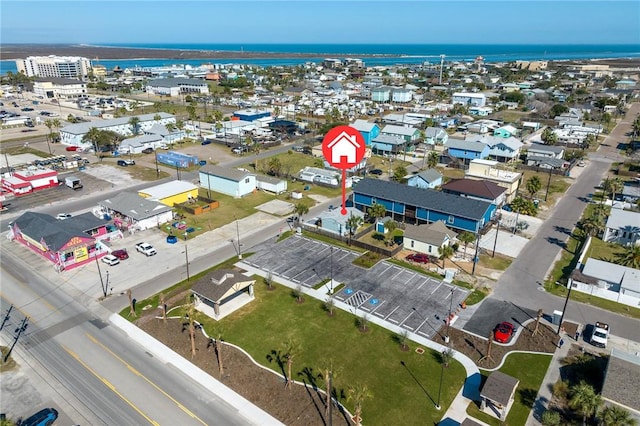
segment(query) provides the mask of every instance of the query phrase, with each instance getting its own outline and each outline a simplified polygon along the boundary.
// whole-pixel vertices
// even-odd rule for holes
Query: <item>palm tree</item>
[[[101,132],[98,128],[94,127],[91,127],[87,133],[83,136],[82,140],[83,142],[88,141],[92,143],[96,154],[99,152],[98,147],[98,141],[100,140],[101,136]]]
[[[541,189],[542,185],[540,178],[536,175],[534,175],[530,178],[529,178],[526,184],[526,188],[532,198],[536,196],[534,195]]]
[[[300,222],[302,218],[302,216],[308,213],[309,211],[309,207],[305,203],[299,202],[295,204],[294,208],[294,212],[298,217],[298,221]]]
[[[363,224],[363,218],[359,216],[357,216],[351,215],[346,221],[346,227],[349,233],[349,238],[351,239],[356,232],[359,227]]]
[[[47,119],[44,124],[49,130],[49,132],[46,139],[47,144],[49,153],[51,155],[52,151],[51,153],[50,141],[52,138],[52,132],[53,122],[51,119]]]
[[[398,223],[393,220],[389,220],[384,223],[384,227],[387,232],[388,236],[388,243],[392,243],[394,238],[393,233],[398,227]]]
[[[321,366],[319,376],[325,384],[326,401],[325,408],[325,418],[328,419],[331,405],[332,401],[332,381],[339,375],[340,371],[333,367],[333,359],[329,359],[327,363]]]
[[[354,407],[354,421],[357,426],[359,426],[361,422],[362,409],[362,405],[365,400],[373,398],[373,395],[366,385],[360,384],[356,384],[351,386],[347,389],[347,401],[353,401]]]
[[[53,122],[53,127],[56,128],[56,133],[58,136],[58,141],[59,139],[59,130],[61,126],[61,122],[60,119],[56,118],[54,118],[52,122]]]
[[[611,195],[612,202],[615,198],[616,193],[621,193],[624,188],[624,184],[621,178],[617,177],[615,178],[606,180],[604,187],[605,192],[612,194]]]
[[[386,209],[384,205],[376,203],[372,206],[368,208],[367,212],[370,217],[373,217],[375,221],[386,216]]]
[[[196,356],[195,333],[195,323],[194,325],[195,317],[195,303],[192,299],[190,294],[186,299],[186,309],[185,316],[188,321],[188,328],[191,345],[192,358]]]
[[[219,371],[222,376],[223,370],[222,352],[223,340],[222,342],[223,333],[222,329],[216,329],[214,332],[214,344],[218,362]]]
[[[476,239],[475,235],[473,233],[466,231],[462,231],[457,237],[458,240],[464,244],[464,255],[466,259],[466,253],[468,244],[472,242]]]
[[[287,341],[285,342],[282,355],[286,362],[287,366],[287,370],[286,387],[290,388],[293,381],[291,372],[292,368],[293,360],[301,351],[301,346],[293,337],[289,337]]]
[[[137,116],[133,116],[129,119],[128,124],[131,126],[132,132],[135,135],[139,134],[138,133],[138,128],[140,121],[140,120]]]
[[[427,160],[427,167],[432,168],[436,167],[439,161],[439,154],[435,151],[433,151],[429,153]]]
[[[454,253],[454,251],[452,247],[448,245],[444,245],[440,247],[439,246],[438,251],[440,257],[443,261],[443,269],[445,269],[445,263],[447,258],[451,257]]]
[[[624,251],[615,255],[616,262],[621,265],[636,269],[640,269],[640,245],[631,244],[631,245],[625,246]]]
[[[579,384],[572,386],[570,392],[571,396],[569,401],[569,405],[572,409],[576,409],[583,417],[583,426],[585,426],[587,422],[587,418],[591,417],[597,410],[601,402],[601,397],[597,394],[592,386],[582,380]]]
[[[633,426],[638,423],[631,417],[629,412],[619,407],[614,405],[610,405],[601,410],[598,416],[600,420],[602,426]]]

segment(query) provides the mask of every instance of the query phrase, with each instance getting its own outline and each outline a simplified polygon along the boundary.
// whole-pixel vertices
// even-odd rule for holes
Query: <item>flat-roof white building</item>
[[[92,70],[92,66],[90,60],[84,57],[60,56],[51,55],[49,56],[31,56],[24,59],[17,59],[16,62],[17,71],[23,73],[29,77],[53,77],[75,79],[85,79]]]

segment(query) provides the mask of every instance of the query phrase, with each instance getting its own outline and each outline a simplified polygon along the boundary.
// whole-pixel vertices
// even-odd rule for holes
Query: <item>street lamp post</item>
[[[188,251],[188,247],[185,243],[185,251],[184,249],[185,257],[186,271],[187,281],[190,281],[189,264]]]
[[[237,238],[238,250],[237,248],[238,255],[238,259],[241,260],[242,258],[241,246],[240,239],[239,229],[238,220],[236,217],[236,224]]]
[[[553,168],[551,165],[549,168],[549,173],[547,186],[545,196],[545,203],[547,200],[548,196],[550,187],[551,179]]]
[[[440,382],[439,386],[437,402],[435,406],[436,410],[441,410],[441,404],[440,406],[441,398],[441,392],[443,383],[444,371],[444,362],[441,362],[441,369]]]
[[[449,345],[450,339],[450,335],[449,330],[450,332],[450,327],[452,308],[453,296],[455,291],[455,287],[452,287],[450,293],[450,304],[449,311],[447,319],[447,326],[445,340],[445,344],[446,342],[448,346]]]
[[[330,294],[333,295],[333,251],[333,246],[331,246],[330,249]]]
[[[492,257],[495,257],[495,253],[496,249],[498,236],[500,228],[500,220],[498,220],[497,223],[496,235],[495,237],[494,244],[493,248]]]

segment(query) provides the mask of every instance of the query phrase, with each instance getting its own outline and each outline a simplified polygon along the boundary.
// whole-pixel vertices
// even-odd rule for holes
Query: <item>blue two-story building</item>
[[[488,202],[475,199],[466,198],[429,189],[422,189],[391,182],[367,178],[358,183],[353,192],[353,202],[355,207],[364,212],[370,207],[376,204],[381,204],[386,208],[387,214],[397,221],[413,224],[427,224],[441,220],[449,227],[457,230],[477,233],[487,226],[495,213],[496,206]]]
[[[490,149],[488,145],[484,143],[476,141],[463,140],[451,138],[449,138],[445,145],[446,148],[450,157],[464,160],[465,164],[468,164],[470,160],[479,159],[485,159],[488,157]]]
[[[349,125],[359,131],[363,137],[365,141],[366,146],[371,146],[372,140],[378,137],[380,133],[380,127],[375,123],[360,119],[358,119]]]

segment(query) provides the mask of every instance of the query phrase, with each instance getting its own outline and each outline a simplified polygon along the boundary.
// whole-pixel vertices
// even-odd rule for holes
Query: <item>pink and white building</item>
[[[58,172],[54,170],[44,168],[46,169],[28,169],[16,171],[10,176],[2,178],[2,187],[3,189],[16,195],[23,195],[31,192],[56,186],[59,184],[58,177]]]

